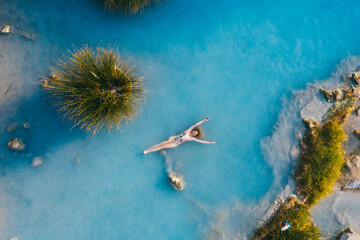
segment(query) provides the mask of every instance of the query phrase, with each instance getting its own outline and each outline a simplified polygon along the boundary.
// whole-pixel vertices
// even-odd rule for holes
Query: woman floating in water
[[[144,151],[144,155],[150,152],[158,151],[162,149],[168,148],[172,148],[176,147],[182,143],[189,141],[194,141],[202,143],[211,144],[215,144],[215,142],[210,142],[202,140],[196,138],[197,135],[198,137],[199,131],[197,130],[193,130],[194,128],[198,126],[204,122],[209,120],[209,118],[205,118],[205,119],[199,122],[192,126],[187,130],[180,134],[176,136],[171,136],[168,140],[154,146]]]

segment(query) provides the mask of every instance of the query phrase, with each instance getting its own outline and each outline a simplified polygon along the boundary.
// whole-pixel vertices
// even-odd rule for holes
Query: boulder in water
[[[1,28],[0,32],[3,33],[10,33],[10,26],[8,25],[3,25]]]
[[[25,149],[25,145],[17,138],[14,138],[10,140],[7,144],[8,148],[9,148],[16,151],[20,151]]]
[[[176,173],[170,173],[168,177],[171,184],[175,190],[183,190],[185,186],[184,182],[183,181],[182,176]]]
[[[26,129],[30,129],[31,128],[31,124],[29,122],[26,122],[22,123],[23,128]]]

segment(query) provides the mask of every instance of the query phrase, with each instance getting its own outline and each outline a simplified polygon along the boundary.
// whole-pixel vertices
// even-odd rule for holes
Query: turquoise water
[[[359,54],[360,1],[263,1],[169,0],[137,16],[125,16],[104,12],[97,0],[63,1],[47,1],[43,0],[21,1],[0,1],[0,23],[7,23],[14,27],[14,34],[0,37],[2,89],[13,82],[12,88],[0,107],[0,152],[3,158],[0,163],[1,240],[16,236],[20,239],[200,239],[215,237],[226,239],[241,239],[249,236],[264,212],[264,201],[272,201],[286,184],[287,174],[279,176],[267,162],[261,147],[260,141],[271,134],[281,108],[282,99],[288,97],[293,89],[304,88],[307,83],[330,76],[342,58]],[[62,120],[38,84],[40,77],[50,74],[48,67],[52,67],[65,51],[84,44],[117,46],[124,57],[137,66],[139,74],[144,77],[148,91],[140,115],[120,132],[104,133],[93,136],[81,131]],[[186,188],[181,192],[174,191],[167,181],[165,159],[158,153],[142,155],[143,150],[184,130],[206,116],[211,119],[203,125],[206,140],[217,141],[216,145],[189,143],[167,151],[172,163],[185,178]],[[6,142],[16,136],[22,139],[27,147],[24,153],[16,154],[6,149]],[[29,121],[33,127],[29,131],[19,126],[15,132],[7,133],[6,128],[12,122]],[[42,156],[45,162],[36,169],[29,167],[34,156]],[[20,37],[21,32],[36,33],[36,39],[32,41]],[[281,185],[273,186],[274,179],[283,179]]]

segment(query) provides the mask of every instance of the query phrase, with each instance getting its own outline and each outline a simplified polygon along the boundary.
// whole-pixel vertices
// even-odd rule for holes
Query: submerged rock
[[[12,149],[13,150],[20,151],[25,149],[25,146],[18,138],[14,138],[7,143],[8,148]]]
[[[29,122],[26,122],[22,123],[23,128],[26,129],[30,129],[31,128],[31,124]]]
[[[353,229],[349,227],[345,230],[341,232],[337,238],[339,240],[360,240],[360,235],[356,233]]]
[[[35,157],[34,157],[31,164],[31,167],[36,167],[42,164],[43,163],[43,159],[39,156]]]
[[[15,122],[13,123],[12,123],[8,126],[7,131],[8,132],[12,132],[16,130],[17,128],[17,123]]]
[[[3,25],[1,28],[0,32],[3,33],[10,33],[10,26],[8,25]]]
[[[74,160],[74,164],[77,165],[79,165],[81,163],[81,159],[80,156],[76,156]]]
[[[36,39],[36,35],[28,32],[23,32],[21,35],[23,38],[34,41]]]

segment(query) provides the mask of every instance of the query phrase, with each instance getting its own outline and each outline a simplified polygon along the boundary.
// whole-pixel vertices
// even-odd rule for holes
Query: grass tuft
[[[342,168],[345,162],[342,144],[347,138],[342,126],[352,111],[357,100],[353,97],[349,97],[342,101],[334,104],[333,108],[329,112],[327,117],[322,124],[309,124],[300,145],[300,157],[294,177],[296,182],[296,191],[298,195],[302,197],[304,201],[300,202],[293,198],[289,198],[279,209],[263,226],[259,227],[250,239],[255,240],[281,240],[285,239],[298,240],[316,240],[321,238],[320,230],[313,223],[310,218],[310,209],[322,198],[331,192],[336,182],[341,175]],[[291,226],[289,229],[283,232],[280,230],[284,221],[289,221]]]
[[[328,117],[322,125],[315,126],[311,131],[307,130],[304,137],[301,145],[300,158],[295,174],[295,178],[297,185],[297,193],[305,199],[310,206],[314,205],[322,198],[332,191],[334,185],[341,175],[341,170],[345,162],[343,155],[342,144],[347,138],[345,133],[342,128],[342,125],[350,113],[355,103],[355,99],[350,99],[342,103],[335,105],[334,107],[329,113]]]
[[[125,61],[121,59],[117,50],[103,48],[99,47],[94,50],[88,47],[84,47],[80,49],[75,49],[67,59],[59,62],[57,68],[52,69],[54,73],[49,77],[45,78],[47,84],[43,87],[48,90],[59,108],[59,111],[63,113],[63,117],[73,122],[82,129],[95,133],[105,127],[110,131],[113,128],[120,128],[121,124],[130,120],[137,114],[138,107],[144,96],[144,87],[142,83],[142,78],[136,75],[133,67],[128,65]]]
[[[319,229],[310,221],[310,214],[308,206],[300,202],[294,198],[289,198],[286,202],[282,204],[278,210],[266,224],[257,229],[256,233],[249,239],[254,240],[260,239],[263,240],[272,240],[276,239],[281,240],[318,240],[321,236]],[[281,231],[284,221],[289,221],[291,227],[285,231]]]
[[[122,10],[124,12],[128,14],[135,14],[142,11],[143,10],[153,4],[159,3],[162,1],[160,0],[102,0],[102,1],[104,5],[105,9],[108,9],[112,11]]]

